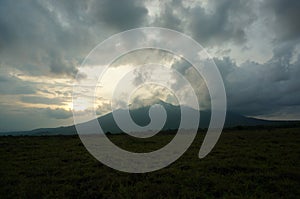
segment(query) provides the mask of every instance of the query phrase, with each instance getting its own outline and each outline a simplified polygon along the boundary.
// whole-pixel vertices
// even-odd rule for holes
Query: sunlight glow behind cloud
[[[300,119],[300,97],[299,86],[300,64],[300,27],[298,22],[300,5],[299,1],[293,0],[287,2],[278,0],[232,1],[228,0],[220,1],[181,1],[177,0],[161,1],[149,1],[125,0],[120,3],[108,0],[71,1],[73,2],[55,1],[44,2],[33,0],[26,2],[16,2],[5,0],[0,2],[0,108],[1,112],[0,125],[0,131],[13,130],[25,130],[39,127],[65,125],[72,124],[72,119],[69,113],[72,106],[72,86],[80,65],[87,53],[99,43],[113,34],[129,29],[145,26],[157,26],[174,29],[190,36],[205,47],[213,57],[223,76],[228,97],[229,109],[243,114],[257,117],[283,119]],[[185,76],[192,81],[198,78],[189,67],[181,67],[186,64],[180,59],[158,51],[145,51],[130,53],[120,58],[113,63],[97,89],[95,108],[100,116],[109,110],[110,96],[117,79],[132,67],[156,60],[160,60],[163,65],[180,69]],[[196,83],[197,95],[203,108],[210,107],[205,84]],[[147,96],[146,89],[141,89],[135,96]],[[91,108],[83,105],[77,109],[81,111]],[[161,92],[160,99],[167,100],[168,97]],[[114,48],[108,49],[106,53],[112,53]],[[144,39],[142,36],[132,39]],[[83,72],[81,78],[85,78]],[[18,129],[14,123],[18,123]]]

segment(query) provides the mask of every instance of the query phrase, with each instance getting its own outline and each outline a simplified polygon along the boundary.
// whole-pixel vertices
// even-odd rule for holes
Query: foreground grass
[[[204,159],[198,159],[199,148],[204,135],[199,134],[191,147],[180,159],[166,168],[155,172],[143,174],[130,174],[119,172],[109,168],[95,160],[86,150],[77,136],[29,137],[0,137],[0,198],[299,198],[300,192],[300,144],[300,128],[283,128],[268,130],[238,130],[224,132],[214,150]],[[111,140],[123,148],[138,152],[145,152],[157,149],[170,141],[174,135],[168,134],[161,134],[143,141],[123,135],[110,136]]]

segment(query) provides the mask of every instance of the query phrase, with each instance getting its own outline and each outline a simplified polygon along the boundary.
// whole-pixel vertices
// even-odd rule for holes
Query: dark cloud
[[[270,27],[270,35],[275,33],[276,35],[275,41],[279,42],[281,41],[299,39],[300,31],[300,23],[297,22],[300,17],[299,11],[300,7],[300,2],[296,0],[292,0],[288,2],[280,0],[254,1],[250,1],[236,0],[238,1],[224,0],[219,1],[215,0],[209,1],[208,6],[203,6],[203,4],[197,3],[193,6],[187,6],[187,1],[172,0],[168,3],[160,3],[161,11],[159,17],[158,15],[153,25],[157,25],[191,34],[197,41],[208,46],[219,46],[224,43],[228,43],[232,42],[238,45],[244,44],[247,40],[247,32],[250,26],[257,20],[262,20],[266,27]]]
[[[191,64],[185,60],[183,59],[181,59],[172,64],[172,68],[179,72],[179,73],[183,75],[187,72],[185,71],[188,70],[191,66]]]
[[[179,31],[182,31],[184,27],[183,23],[183,19],[180,15],[184,14],[181,12],[187,12],[187,10],[183,7],[182,2],[177,0],[176,0],[171,1],[171,2],[163,4],[161,3],[160,5],[161,11],[159,16],[155,19],[154,24],[155,26],[159,26],[163,27],[168,28]]]
[[[26,84],[26,83],[19,79],[14,77],[8,76],[4,76],[4,74],[0,74],[0,94],[11,95],[18,95],[31,94],[35,94],[36,92],[35,86],[29,83]]]
[[[116,1],[76,1],[69,2],[63,1],[57,1],[43,2],[32,0],[16,3],[7,0],[0,2],[0,58],[3,63],[32,75],[63,76],[75,77],[78,67],[83,59],[94,46],[110,35],[118,31],[140,26],[146,22],[147,10],[141,2],[132,0]]]
[[[247,39],[245,32],[245,28],[249,26],[256,18],[253,12],[250,1],[240,1],[223,0],[221,1],[212,1],[213,7],[212,11],[208,11],[200,6],[195,7],[190,10],[191,14],[191,19],[190,28],[193,35],[200,42],[205,44],[218,45],[224,42],[229,42],[244,43]]]
[[[75,15],[71,16],[70,6],[62,6],[61,1],[41,2],[31,1],[14,3],[10,1],[1,1],[0,8],[0,56],[2,62],[11,67],[17,68],[31,75],[45,75],[49,76],[53,75],[74,77],[77,71],[76,68],[94,44],[95,35],[90,30],[85,21],[80,20],[80,16],[84,18],[84,12],[79,12],[83,6],[76,5],[75,0],[73,6],[79,6],[71,12]]]
[[[49,9],[49,8],[44,5],[40,4],[36,1],[22,2],[16,3],[9,1],[1,1],[0,10],[0,37],[1,49],[0,53],[1,61],[12,67],[14,67],[24,71],[29,74],[38,75],[51,75],[49,72],[60,75],[60,74],[73,76],[76,71],[76,65],[72,63],[74,58],[68,58],[67,54],[70,41],[67,39],[73,37],[73,30],[66,30],[63,26]],[[73,45],[77,43],[74,37]]]
[[[60,55],[56,53],[53,53],[50,59],[49,58],[49,63],[50,71],[55,74],[67,74],[72,76],[74,78],[78,71],[76,67],[79,63],[73,62],[64,58],[63,55]]]
[[[295,63],[290,63],[291,59],[290,52],[288,52],[294,48],[291,45],[289,49],[279,57],[278,54],[274,53],[274,57],[264,64],[260,64],[248,61],[239,66],[237,66],[235,62],[229,58],[215,59],[216,64],[219,68],[224,79],[228,100],[229,109],[245,114],[252,115],[256,115],[273,114],[285,110],[292,106],[300,106],[300,96],[299,81],[298,77],[300,76],[300,56]]]
[[[145,6],[140,3],[143,1],[131,0],[114,1],[108,0],[103,0],[101,1],[95,1],[91,4],[92,10],[96,17],[96,22],[103,22],[107,25],[111,27],[115,28],[119,30],[125,30],[133,28],[140,27],[146,20],[147,15],[148,11]]]
[[[273,57],[264,63],[258,63],[254,61],[247,61],[239,65],[230,57],[216,58],[214,60],[219,69],[224,80],[228,99],[228,108],[233,111],[252,116],[269,115],[273,116],[277,113],[280,113],[281,117],[286,112],[286,118],[290,118],[288,112],[293,106],[298,107],[300,106],[300,91],[299,86],[300,66],[300,56],[299,54],[295,61],[291,61],[295,55],[295,50],[298,43],[290,42],[282,42],[273,47]],[[188,62],[187,62],[182,59],[174,63],[171,67],[184,75],[194,88],[202,107],[209,107],[209,103],[206,103],[210,100],[206,86],[204,84],[203,80],[193,69]],[[183,89],[181,82],[177,81],[172,86],[173,89],[179,90]]]
[[[165,4],[160,15],[154,22],[165,27],[185,32],[191,34],[199,43],[207,45],[219,45],[226,42],[244,43],[247,39],[245,29],[255,21],[256,15],[254,14],[251,1],[244,1],[240,0],[236,1],[226,0],[219,1],[215,0],[210,2],[211,7],[204,7],[198,4],[196,6],[190,7],[184,6],[183,1],[173,0],[169,4]]]
[[[299,8],[300,10],[300,1],[296,0],[287,1],[277,0],[265,0],[267,1],[263,1],[262,12],[267,12],[267,14],[269,15],[265,16],[269,18],[274,17],[274,19],[275,23],[270,25],[274,28],[276,34],[278,35],[277,39],[281,41],[299,39],[300,31],[300,25],[299,21],[300,15]]]

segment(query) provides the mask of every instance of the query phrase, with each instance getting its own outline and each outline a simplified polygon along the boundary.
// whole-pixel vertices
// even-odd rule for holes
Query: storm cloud
[[[10,130],[15,128],[14,120],[18,120],[18,127],[25,130],[40,127],[46,127],[71,124],[71,103],[72,84],[80,66],[86,55],[98,44],[115,33],[133,28],[148,26],[156,26],[173,29],[184,33],[196,40],[211,54],[223,77],[227,93],[229,109],[246,115],[279,119],[300,119],[300,79],[300,24],[298,20],[300,16],[300,4],[298,0],[284,1],[279,0],[253,1],[236,0],[188,1],[173,0],[163,1],[156,0],[152,1],[127,0],[119,1],[102,0],[44,1],[31,0],[16,2],[8,0],[1,0],[0,8],[0,129]],[[129,55],[114,65],[137,65],[160,59],[187,77],[198,91],[197,95],[204,107],[209,106],[209,98],[205,86],[193,72],[190,66],[183,61],[174,62],[167,53],[145,51],[138,54]],[[109,108],[108,100],[102,103],[105,110],[96,110],[103,115]],[[180,82],[176,82],[173,88],[180,88]],[[160,93],[155,93],[158,98]],[[107,53],[112,52],[108,48]]]

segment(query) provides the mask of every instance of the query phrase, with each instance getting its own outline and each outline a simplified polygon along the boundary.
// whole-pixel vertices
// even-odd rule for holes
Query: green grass
[[[219,141],[211,153],[205,159],[198,159],[199,148],[202,142],[203,134],[199,134],[190,148],[182,157],[168,167],[158,171],[144,174],[130,174],[117,171],[107,167],[96,160],[86,151],[78,137],[74,136],[32,137],[0,137],[0,198],[299,198],[300,192],[300,135],[299,128],[280,128],[268,130],[264,129],[240,130],[224,131]],[[109,136],[113,142],[126,149],[138,152],[145,152],[157,149],[169,142],[174,135],[168,134],[161,134],[142,141],[123,135]]]

